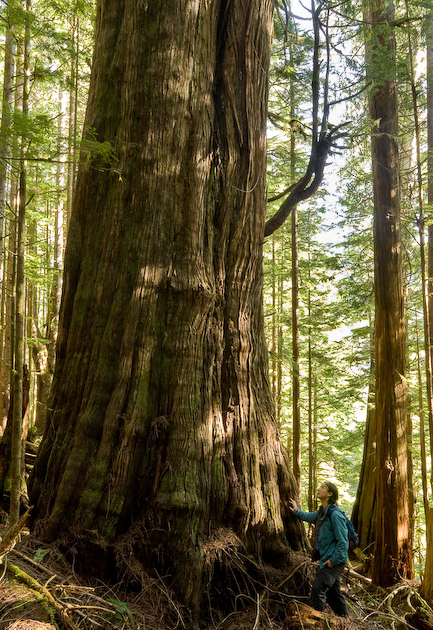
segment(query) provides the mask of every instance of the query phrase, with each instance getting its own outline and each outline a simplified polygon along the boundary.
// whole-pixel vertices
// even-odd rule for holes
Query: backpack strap
[[[330,519],[332,515],[336,510],[342,512],[338,506],[334,504],[329,506],[327,512],[327,516],[328,514]]]

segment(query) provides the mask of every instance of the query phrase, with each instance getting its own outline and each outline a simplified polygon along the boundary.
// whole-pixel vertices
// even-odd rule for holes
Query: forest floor
[[[433,613],[419,596],[416,583],[403,582],[388,590],[377,588],[365,577],[347,569],[342,583],[349,608],[349,618],[336,618],[332,612],[318,613],[307,605],[306,589],[316,567],[306,555],[293,553],[290,566],[277,570],[270,566],[263,584],[255,583],[255,592],[242,593],[233,598],[231,610],[222,611],[216,606],[210,606],[199,622],[194,623],[188,610],[177,602],[173,593],[160,576],[154,572],[142,578],[140,588],[128,593],[123,590],[123,584],[107,584],[76,573],[73,560],[67,559],[53,546],[43,546],[26,533],[22,533],[20,542],[8,552],[0,566],[0,630],[101,630],[109,628],[115,630],[264,630],[298,630],[317,629],[351,630],[406,629],[433,630]],[[290,592],[297,575],[298,594]],[[231,599],[228,584],[227,601]]]

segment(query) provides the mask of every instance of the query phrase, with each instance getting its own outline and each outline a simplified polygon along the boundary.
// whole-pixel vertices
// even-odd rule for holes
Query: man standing
[[[340,579],[348,558],[348,534],[344,514],[335,506],[338,498],[338,490],[335,485],[327,481],[318,489],[317,496],[323,505],[315,512],[304,512],[299,509],[296,502],[292,499],[289,500],[289,506],[292,512],[301,520],[315,524],[314,559],[320,558],[319,570],[313,583],[310,601],[312,608],[324,612],[327,602],[337,616],[347,616],[347,605],[340,588]]]

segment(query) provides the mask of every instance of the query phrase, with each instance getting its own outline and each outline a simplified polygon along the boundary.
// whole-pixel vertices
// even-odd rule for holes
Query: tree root
[[[394,586],[392,590],[380,589],[355,572],[348,573],[347,577],[357,590],[348,594],[349,618],[336,617],[330,610],[320,614],[306,605],[308,586],[314,576],[314,565],[309,557],[301,553],[293,553],[291,564],[277,568],[255,562],[240,545],[226,544],[226,540],[215,540],[208,559],[215,573],[215,588],[220,590],[220,595],[209,586],[208,609],[203,608],[200,628],[208,630],[229,630],[273,628],[277,630],[396,630],[433,630],[433,612],[417,591],[415,585],[405,582]],[[45,556],[51,564],[46,567],[32,559],[37,542],[33,540],[33,546],[28,555],[15,549],[9,554],[19,566],[9,565],[9,573],[31,590],[32,598],[38,601],[54,626],[56,621],[70,630],[83,629],[150,627],[160,630],[172,628],[197,628],[187,611],[178,603],[163,576],[151,577],[144,574],[145,566],[141,566],[142,575],[138,575],[139,587],[128,591],[129,577],[124,580],[120,577],[121,591],[112,585],[82,586],[76,583],[81,578],[72,570],[74,583],[69,584],[71,567],[55,554]],[[133,573],[136,567],[133,563],[128,569]],[[103,586],[105,595],[96,590]],[[128,556],[130,563],[134,556]]]

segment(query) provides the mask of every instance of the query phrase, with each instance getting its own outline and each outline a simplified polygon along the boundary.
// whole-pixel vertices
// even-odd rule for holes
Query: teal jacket
[[[328,516],[329,503],[323,511],[319,532],[319,542],[320,568],[323,568],[324,563],[330,558],[334,565],[343,563],[347,563],[349,543],[348,542],[348,534],[344,515],[340,509],[333,509]],[[294,514],[301,520],[314,524],[320,511],[312,512],[304,512],[298,509]]]

